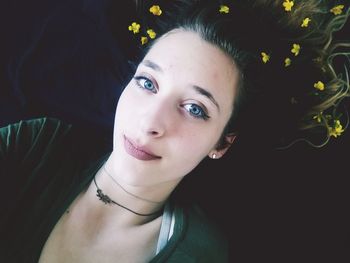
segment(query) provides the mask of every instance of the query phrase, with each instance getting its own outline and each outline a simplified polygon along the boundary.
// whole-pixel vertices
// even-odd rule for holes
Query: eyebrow
[[[217,108],[220,112],[220,107],[219,105],[212,94],[210,92],[203,88],[196,85],[192,85],[191,87],[198,93],[208,98]],[[164,73],[161,67],[155,63],[149,60],[145,60],[140,63],[147,67],[148,67],[158,72]]]
[[[219,105],[211,93],[205,89],[195,85],[191,86],[200,94],[206,97],[216,106],[219,111],[220,111],[220,109]]]
[[[159,72],[163,72],[162,68],[158,65],[155,63],[149,60],[145,60],[140,63],[154,70]]]

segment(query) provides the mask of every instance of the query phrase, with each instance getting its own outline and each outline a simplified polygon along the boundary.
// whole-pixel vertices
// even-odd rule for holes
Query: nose
[[[148,104],[147,107],[143,110],[143,114],[141,114],[140,123],[139,121],[140,130],[143,134],[150,137],[157,138],[164,136],[169,127],[169,123],[171,120],[171,112],[168,105],[163,105],[167,103],[162,103],[156,102],[158,103]]]

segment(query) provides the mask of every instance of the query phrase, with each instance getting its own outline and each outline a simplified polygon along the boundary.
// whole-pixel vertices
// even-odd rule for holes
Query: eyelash
[[[199,106],[195,104],[183,104],[182,106],[189,112],[189,114],[195,118],[206,120],[208,120],[210,118],[202,108],[202,107]],[[200,115],[196,115],[192,113],[188,110],[186,108],[186,106],[192,106],[192,107],[194,106],[198,108],[199,108],[200,112]]]
[[[185,108],[188,113],[194,118],[199,119],[207,120],[211,117],[203,110],[203,108],[196,104],[182,104],[181,106]],[[138,87],[147,91],[149,91],[153,93],[156,93],[158,90],[150,79],[144,76],[135,76],[134,79],[135,80]],[[200,111],[200,115],[197,115],[190,112],[190,110],[188,110],[186,106],[190,106],[192,108],[193,106],[199,109]],[[144,86],[145,82],[149,82],[153,85],[153,89],[149,89]]]
[[[158,90],[156,88],[152,81],[148,78],[143,76],[135,76],[134,78],[138,86],[139,87],[148,91],[150,91],[154,93]],[[153,89],[151,90],[145,87],[144,84],[145,82],[149,82],[153,85]],[[144,83],[141,82],[145,81],[144,82]]]

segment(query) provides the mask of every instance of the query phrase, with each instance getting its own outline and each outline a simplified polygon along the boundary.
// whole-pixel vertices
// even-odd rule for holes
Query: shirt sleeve
[[[65,123],[53,118],[41,118],[22,121],[0,128],[0,177],[3,186],[0,192],[0,200],[6,200],[2,205],[2,211],[0,214],[0,234],[4,229],[4,223],[11,219],[6,218],[22,203],[25,202],[23,193],[39,182],[45,183],[41,177],[42,173],[39,172],[49,159],[51,166],[60,166],[56,152],[60,152],[64,156],[65,150],[64,146],[67,145],[68,134],[71,125]]]
[[[32,158],[31,156],[42,156],[52,148],[62,136],[66,134],[70,127],[70,125],[65,124],[58,120],[53,118],[38,118],[40,119],[26,120],[0,128],[0,169],[5,166],[9,161],[13,165],[18,165]]]

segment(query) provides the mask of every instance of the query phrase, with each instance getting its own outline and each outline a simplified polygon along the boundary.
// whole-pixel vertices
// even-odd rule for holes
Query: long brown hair
[[[175,28],[180,28],[198,33],[205,40],[217,46],[231,57],[240,71],[239,92],[235,98],[232,117],[223,133],[221,144],[225,144],[224,137],[227,132],[234,132],[258,141],[263,140],[276,146],[288,146],[295,142],[302,140],[316,147],[322,146],[328,142],[335,125],[342,123],[341,130],[347,128],[348,114],[344,99],[350,95],[348,74],[350,47],[349,41],[338,40],[336,33],[341,31],[348,19],[350,11],[349,7],[345,7],[342,14],[336,15],[330,12],[334,1],[309,0],[296,2],[290,12],[283,8],[283,0],[255,0],[227,1],[205,0],[164,0],[157,3],[163,8],[163,15],[156,19],[147,12],[151,1],[136,1],[144,24],[155,29],[159,36]],[[296,56],[290,52],[294,43],[300,46],[300,54]],[[230,13],[219,13],[219,6],[224,4],[230,7]],[[270,56],[270,60],[265,64],[261,57],[262,51]],[[318,90],[313,86],[318,82],[324,83],[324,90]],[[307,27],[300,27],[304,18],[312,20]],[[291,65],[287,67],[283,63],[287,57],[291,59]]]

